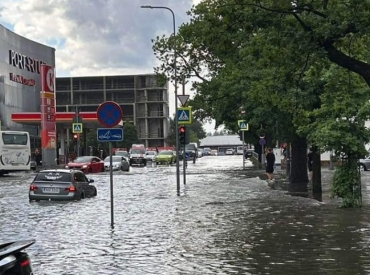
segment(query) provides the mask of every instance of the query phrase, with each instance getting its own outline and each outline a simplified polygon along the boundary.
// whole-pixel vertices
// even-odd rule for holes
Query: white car
[[[155,161],[156,155],[157,157],[157,152],[155,151],[148,151],[145,153],[145,157],[147,161],[153,161],[151,162]]]
[[[233,155],[234,154],[234,150],[232,149],[227,149],[225,154],[228,155]]]

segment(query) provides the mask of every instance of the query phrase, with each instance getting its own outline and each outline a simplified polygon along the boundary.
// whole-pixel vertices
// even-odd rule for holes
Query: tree
[[[139,143],[139,140],[137,130],[135,126],[131,122],[127,121],[126,121],[123,126],[123,131],[124,137],[122,142],[118,142],[116,143],[116,147],[121,148],[125,148],[128,150],[132,147],[132,143],[133,144]]]
[[[328,144],[328,135],[314,134],[322,132],[324,125],[317,112],[323,105],[322,95],[335,95],[334,85],[327,85],[331,80],[329,72],[338,67],[342,76],[348,70],[361,76],[363,80],[357,79],[356,85],[363,88],[365,84],[370,85],[369,65],[365,62],[369,52],[363,45],[368,44],[370,3],[358,0],[348,1],[295,1],[215,0],[202,2],[189,12],[192,17],[190,23],[182,25],[176,37],[156,39],[153,48],[161,63],[156,71],[173,79],[173,61],[170,50],[175,42],[180,61],[177,62],[179,79],[195,76],[200,80],[192,84],[197,93],[191,104],[196,112],[196,116],[202,120],[211,117],[216,120],[216,125],[225,124],[227,128],[237,131],[235,123],[239,116],[239,107],[247,110],[246,117],[252,131],[261,128],[267,129],[266,136],[276,140],[291,141],[293,164],[291,183],[299,184],[307,182],[306,153],[307,143]],[[345,102],[358,102],[352,113],[364,109],[363,117],[367,116],[367,109],[362,107],[369,97],[361,101],[348,91],[341,100]],[[361,146],[352,151],[343,152],[354,158],[364,152]],[[343,148],[339,136],[334,136],[338,142],[333,145],[339,153]],[[357,127],[351,128],[361,133],[365,130],[361,118]],[[341,119],[333,106],[323,106],[338,116],[334,119]],[[316,127],[304,127],[311,124]]]
[[[194,120],[191,125],[187,125],[187,129],[189,138],[189,142],[194,142],[198,143],[200,139],[201,139],[207,136],[204,130],[200,121],[196,120]],[[169,134],[166,139],[167,144],[170,146],[175,146],[176,144],[175,127],[175,123],[174,119],[170,119],[170,127]]]

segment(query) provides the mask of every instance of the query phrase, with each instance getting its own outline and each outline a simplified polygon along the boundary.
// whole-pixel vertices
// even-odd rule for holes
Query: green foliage
[[[128,149],[132,147],[132,143],[133,144],[139,143],[138,135],[136,127],[131,123],[128,121],[126,121],[123,126],[123,128],[124,138],[122,142],[118,142],[116,143],[116,147],[120,148],[124,148]]]
[[[270,139],[290,142],[292,138],[302,137],[324,150],[333,150],[355,158],[365,154],[364,143],[369,142],[370,133],[364,126],[364,122],[370,118],[369,94],[368,89],[370,83],[369,48],[370,2],[358,0],[348,1],[296,1],[215,0],[202,2],[189,11],[191,21],[181,26],[176,38],[158,37],[154,42],[153,49],[161,64],[155,71],[173,79],[173,56],[171,52],[175,42],[178,53],[178,79],[197,77],[193,85],[196,94],[191,103],[195,112],[195,116],[202,121],[211,118],[216,119],[216,127],[222,124],[233,132],[237,132],[238,128],[236,121],[241,118],[240,109],[247,110],[244,118],[249,124],[248,139],[258,138],[258,129],[263,128]]]
[[[187,126],[187,130],[189,133],[189,142],[194,142],[199,143],[199,140],[207,136],[204,130],[200,121],[196,120],[194,120],[192,124],[188,125]],[[173,146],[176,145],[176,133],[177,129],[175,129],[175,123],[174,119],[170,119],[170,126],[169,133],[167,137],[166,142],[169,146]]]
[[[361,177],[357,165],[357,159],[352,159],[352,160],[344,162],[342,166],[340,166],[335,170],[333,178],[333,182],[331,188],[331,196],[334,197],[342,198],[342,207],[346,208],[347,207],[361,207],[361,191],[360,193],[361,183],[360,185]]]

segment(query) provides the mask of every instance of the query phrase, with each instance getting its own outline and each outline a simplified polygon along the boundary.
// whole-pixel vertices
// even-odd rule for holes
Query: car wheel
[[[364,164],[360,164],[359,168],[361,172],[362,171],[367,171],[366,166]]]
[[[85,194],[82,192],[80,196],[79,200],[84,199],[85,199]]]
[[[94,187],[93,195],[94,197],[97,196],[97,189]]]
[[[92,173],[93,171],[91,167],[88,169],[88,173]]]

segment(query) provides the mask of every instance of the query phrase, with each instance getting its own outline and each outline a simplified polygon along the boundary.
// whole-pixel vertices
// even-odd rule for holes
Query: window
[[[27,145],[28,143],[28,138],[27,134],[18,134],[2,133],[2,135],[3,143],[6,145]]]
[[[54,181],[67,182],[71,182],[71,174],[67,173],[53,172],[43,172],[36,175],[35,181]]]

